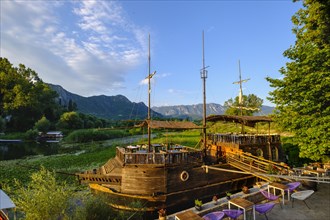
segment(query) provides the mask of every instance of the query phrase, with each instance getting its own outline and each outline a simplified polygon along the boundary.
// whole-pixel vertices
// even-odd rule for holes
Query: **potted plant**
[[[248,194],[249,192],[249,188],[247,186],[243,186],[242,188],[242,192],[245,194]]]
[[[203,205],[202,201],[198,199],[195,199],[195,206],[196,210],[200,211],[202,209],[202,205]]]
[[[228,200],[232,199],[231,198],[232,193],[231,195],[231,193],[227,191],[226,194],[227,201]]]
[[[215,194],[212,199],[212,200],[215,206],[216,204],[217,206],[218,200],[218,198]]]
[[[166,209],[163,209],[163,208],[158,211],[159,216],[159,220],[166,220]]]

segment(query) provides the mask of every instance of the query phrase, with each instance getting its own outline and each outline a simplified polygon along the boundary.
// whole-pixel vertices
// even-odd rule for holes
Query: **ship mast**
[[[206,68],[209,66],[205,67],[205,62],[204,45],[204,30],[202,33],[202,64],[203,66],[200,72],[202,80],[203,80],[203,147],[206,155],[206,88],[205,90],[206,84],[207,72]]]
[[[148,42],[148,77],[147,75],[148,81],[148,114],[147,118],[148,130],[148,151],[150,152],[152,151],[151,142],[151,125],[150,127],[151,121],[151,85],[151,78],[155,75],[156,71],[155,70],[152,74],[151,71],[151,64],[150,47],[150,35],[149,33]]]
[[[242,80],[241,73],[240,60],[238,61],[239,69],[239,81],[235,82],[232,83],[234,84],[238,84],[240,85],[239,96],[239,104],[238,108],[239,106],[241,116],[243,116],[243,99],[242,84],[244,82],[248,82],[246,81],[251,80],[249,78],[244,80]]]

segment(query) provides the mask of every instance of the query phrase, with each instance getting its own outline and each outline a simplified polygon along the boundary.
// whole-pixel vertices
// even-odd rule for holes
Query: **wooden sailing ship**
[[[206,171],[202,166],[206,164],[213,164],[213,167],[231,170],[236,169],[225,161],[226,152],[232,152],[249,151],[249,145],[251,148],[251,153],[254,154],[259,145],[244,144],[247,139],[243,139],[238,136],[232,141],[230,134],[223,135],[206,133],[206,120],[213,121],[214,117],[206,118],[205,95],[205,81],[207,77],[207,73],[204,60],[204,35],[203,37],[203,67],[201,70],[201,78],[203,79],[204,91],[204,101],[203,126],[199,127],[191,122],[168,122],[151,120],[150,115],[150,78],[153,76],[150,73],[150,51],[149,54],[149,74],[147,78],[149,79],[149,107],[148,118],[143,125],[148,127],[148,144],[144,145],[133,145],[116,148],[116,156],[99,168],[87,171],[77,174],[81,183],[89,184],[90,189],[97,194],[103,194],[109,197],[109,204],[119,209],[133,210],[131,203],[138,201],[142,206],[141,211],[149,211],[154,212],[162,208],[166,208],[169,213],[177,211],[194,205],[194,199],[201,199],[210,201],[214,195],[223,195],[227,191],[233,191],[241,189],[242,185],[251,186],[256,181],[256,177],[250,174],[235,173],[229,172],[221,172],[214,170]],[[198,148],[193,148],[175,144],[151,144],[150,139],[150,130],[155,128],[180,129],[202,129],[203,137]],[[278,138],[267,136],[266,141],[272,147],[275,143],[276,147],[280,147]],[[257,137],[255,141],[259,142],[262,138]],[[248,120],[249,123],[253,121]]]

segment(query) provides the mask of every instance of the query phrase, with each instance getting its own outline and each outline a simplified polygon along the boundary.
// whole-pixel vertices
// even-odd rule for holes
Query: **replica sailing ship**
[[[210,201],[214,195],[223,195],[227,191],[239,190],[243,185],[250,186],[256,181],[256,177],[250,174],[235,173],[210,170],[206,171],[203,165],[209,164],[222,169],[236,169],[224,160],[227,155],[244,150],[252,153],[262,147],[265,157],[268,153],[268,145],[280,147],[279,139],[271,137],[258,136],[251,144],[244,144],[244,140],[239,136],[233,136],[229,134],[206,134],[206,117],[205,82],[207,75],[204,58],[204,33],[203,35],[203,66],[201,70],[201,76],[203,83],[204,106],[203,111],[203,126],[199,127],[191,122],[177,122],[155,121],[150,118],[150,79],[155,73],[150,74],[150,35],[149,39],[149,73],[147,78],[149,82],[148,118],[144,123],[148,128],[148,145],[133,145],[116,148],[116,156],[99,168],[77,174],[81,183],[88,184],[92,192],[103,194],[109,197],[109,204],[117,209],[134,210],[130,204],[139,200],[143,207],[142,211],[156,211],[165,207],[169,213],[193,206],[196,198]],[[194,129],[202,129],[203,136],[198,149],[174,144],[151,144],[150,137],[151,129],[155,128]],[[254,119],[244,119],[243,123],[250,124],[265,120],[269,123],[270,119]],[[208,120],[212,121],[229,118],[221,118],[209,117]],[[234,120],[241,120],[230,118]]]

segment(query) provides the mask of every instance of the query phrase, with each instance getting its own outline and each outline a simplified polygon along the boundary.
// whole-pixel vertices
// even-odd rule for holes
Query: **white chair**
[[[291,195],[292,201],[292,206],[293,208],[294,199],[300,200],[304,202],[306,206],[310,209],[310,208],[305,201],[307,199],[314,193],[314,190],[306,190],[302,191],[296,192]]]

